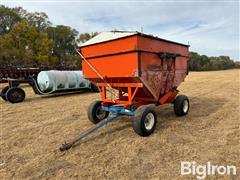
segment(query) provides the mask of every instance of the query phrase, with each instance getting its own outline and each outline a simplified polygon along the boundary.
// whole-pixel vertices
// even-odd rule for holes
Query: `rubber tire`
[[[179,97],[178,95],[174,101],[174,111],[177,117],[178,116],[183,116],[187,114],[189,110],[190,106],[188,97],[184,95],[179,95]],[[183,103],[186,99],[188,103],[188,109],[185,113],[183,110]]]
[[[99,90],[97,86],[93,83],[91,83],[91,91],[94,92],[99,92]]]
[[[26,94],[25,94],[24,90],[18,87],[12,87],[11,89],[10,87],[6,93],[6,98],[9,102],[14,103],[18,103],[22,102],[25,98]],[[17,93],[16,92],[19,93],[20,97],[16,99],[13,95],[12,97],[13,93]]]
[[[104,118],[100,119],[96,116],[96,112],[99,107],[100,106],[101,106],[102,101],[95,101],[93,102],[92,102],[88,108],[88,111],[87,112],[89,121],[93,123],[93,124],[97,124],[98,123],[102,120],[108,117],[109,113],[110,112],[106,111],[106,116],[105,114]]]
[[[156,127],[157,119],[156,113],[155,113],[154,109],[155,105],[143,105],[136,109],[134,117],[133,124],[132,122],[133,130],[139,135],[145,137],[151,135],[154,131]],[[148,113],[152,113],[154,116],[155,121],[153,127],[149,130],[146,129],[144,123],[145,118]]]
[[[6,96],[6,92],[8,91],[9,87],[10,86],[7,86],[3,88],[1,92],[1,96],[4,101],[7,101]]]

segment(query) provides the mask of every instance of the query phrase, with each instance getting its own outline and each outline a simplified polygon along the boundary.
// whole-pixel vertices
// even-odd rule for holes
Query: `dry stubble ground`
[[[93,125],[87,119],[86,110],[89,104],[93,101],[100,98],[99,94],[89,93],[73,94],[62,96],[35,96],[29,87],[24,87],[27,93],[27,99],[21,104],[12,104],[0,101],[1,113],[0,120],[1,134],[0,178],[5,179],[36,179],[40,178],[49,179],[81,179],[86,178],[105,179],[143,179],[147,178],[166,179],[191,179],[195,176],[180,176],[180,161],[195,161],[200,164],[204,164],[208,161],[221,165],[236,165],[238,169],[238,176],[213,176],[207,178],[216,179],[240,179],[239,173],[240,161],[240,131],[239,108],[239,70],[226,70],[228,71],[204,72],[191,72],[179,88],[182,93],[188,95],[191,105],[190,113],[185,117],[176,117],[173,112],[172,105],[166,105],[156,108],[158,121],[155,133],[147,138],[140,137],[134,133],[131,124],[131,117],[122,117],[118,120],[104,127],[84,140],[77,146],[64,154],[54,152],[53,150],[66,140],[76,136]]]

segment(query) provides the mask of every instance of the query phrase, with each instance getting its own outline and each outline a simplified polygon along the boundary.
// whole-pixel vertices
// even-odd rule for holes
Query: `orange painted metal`
[[[108,104],[111,105],[120,104],[124,104],[128,106],[133,104],[135,100],[134,99],[139,89],[143,87],[143,84],[141,83],[109,83],[110,86],[116,89],[118,89],[118,93],[116,97],[116,94],[114,99],[112,99],[113,91],[111,90],[110,89],[111,99],[108,99],[106,95],[106,89],[108,86],[107,84],[103,83],[97,83],[97,86],[101,87],[100,90],[101,90],[101,94],[103,102]],[[122,89],[123,89],[125,88],[127,89],[127,93],[123,92]]]
[[[172,102],[175,98],[178,93],[178,90],[174,90],[167,92],[164,96],[160,98],[159,102],[161,103],[159,104],[164,104]]]
[[[113,87],[143,87],[143,84],[141,83],[111,83],[110,85]],[[107,84],[103,83],[97,83],[97,86],[104,86]]]
[[[137,50],[136,43],[138,39],[137,40],[137,36],[132,36],[128,37],[120,38],[116,40],[107,41],[102,43],[99,43],[82,47],[81,50],[82,53],[86,59],[93,57],[105,55],[113,54],[117,53],[126,52],[130,50]]]
[[[116,39],[80,47],[81,53],[85,58],[104,79],[105,83],[84,60],[82,61],[82,65],[84,77],[95,83],[100,87],[103,101],[108,104],[112,104],[121,103],[127,106],[134,104],[137,106],[149,103],[162,104],[171,102],[177,94],[176,89],[184,79],[188,73],[188,50],[189,46],[182,44],[139,33],[133,35]],[[118,91],[117,98],[114,94],[112,90],[108,88],[107,82],[114,89]],[[111,95],[111,99],[106,99],[107,88]]]
[[[85,57],[104,78],[122,78],[133,77],[135,72],[138,65],[138,56],[137,52],[132,52],[134,53],[129,53],[116,55],[101,57],[89,59]],[[95,82],[102,82],[98,75],[84,62],[86,61],[82,61],[82,67],[84,71],[84,76],[87,77]],[[115,82],[119,82],[117,81],[112,81]]]

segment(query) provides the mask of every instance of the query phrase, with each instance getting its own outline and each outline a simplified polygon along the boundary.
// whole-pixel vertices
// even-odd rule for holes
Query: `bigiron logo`
[[[198,179],[204,179],[208,176],[221,175],[236,175],[237,171],[236,173],[237,169],[236,166],[232,165],[225,165],[227,166],[221,165],[217,165],[213,164],[209,161],[204,165],[200,164],[202,165],[197,164],[195,161],[191,162],[187,161],[182,161],[181,164],[181,175],[184,176],[189,175],[193,175]]]

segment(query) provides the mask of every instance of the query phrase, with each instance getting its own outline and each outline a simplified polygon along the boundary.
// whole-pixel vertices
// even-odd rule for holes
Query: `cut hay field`
[[[226,71],[204,72],[191,72],[179,88],[180,92],[188,96],[190,100],[190,111],[186,117],[175,117],[172,105],[160,106],[156,108],[158,119],[156,130],[151,136],[144,138],[134,133],[131,124],[132,117],[122,117],[104,127],[88,137],[77,146],[64,153],[57,153],[53,151],[66,140],[76,137],[82,132],[93,125],[87,119],[86,109],[91,102],[100,98],[98,93],[83,92],[79,94],[70,94],[63,96],[56,95],[48,96],[38,96],[33,93],[30,87],[23,87],[27,94],[26,100],[18,104],[11,104],[0,100],[1,114],[0,119],[1,135],[0,175],[1,179],[165,179],[193,179],[195,176],[180,176],[180,161],[194,161],[200,164],[204,164],[208,161],[220,165],[234,165],[238,167],[236,176],[211,176],[206,179],[240,179],[240,105],[239,88],[240,70],[227,70]]]

